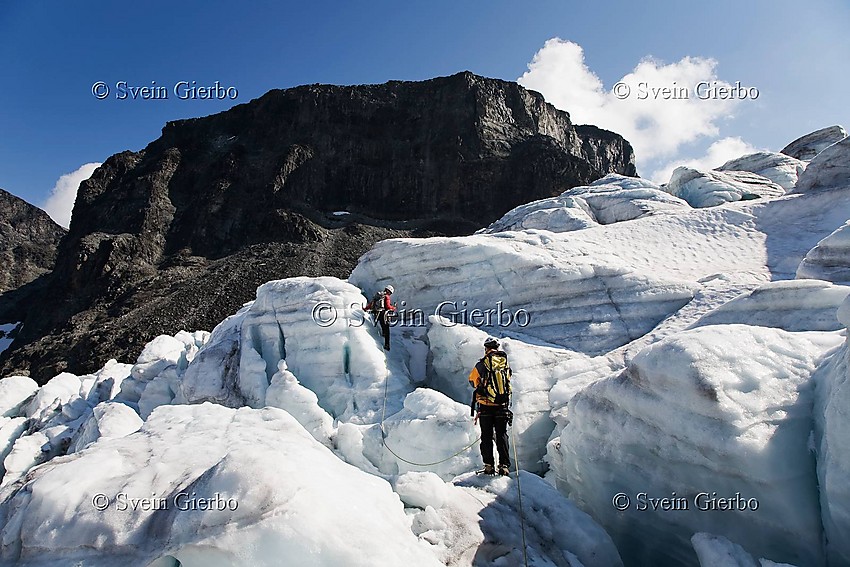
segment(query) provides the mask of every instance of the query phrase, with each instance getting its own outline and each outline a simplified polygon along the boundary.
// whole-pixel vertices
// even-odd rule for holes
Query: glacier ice
[[[21,565],[42,564],[46,561],[82,561],[87,565],[144,565],[166,554],[188,565],[228,564],[279,565],[283,557],[289,564],[336,565],[441,565],[410,531],[402,505],[385,481],[364,473],[334,457],[328,449],[313,439],[288,413],[275,408],[235,410],[207,403],[199,405],[158,407],[139,432],[123,438],[96,443],[87,450],[47,464],[33,471],[23,488],[0,504],[3,529],[0,558]],[[346,526],[341,534],[327,531],[330,525]],[[71,523],[76,529],[54,529]]]
[[[287,368],[303,386],[315,393],[321,407],[335,419],[365,423],[375,423],[383,412],[384,386],[388,386],[390,413],[400,410],[402,396],[413,390],[410,370],[403,361],[385,358],[370,317],[364,314],[361,306],[367,303],[359,289],[335,277],[318,278],[294,278],[266,283],[258,289],[256,300],[220,324],[197,354],[197,361],[189,365],[181,385],[182,394],[188,402],[213,401],[240,406],[263,407],[266,403],[267,391],[282,360],[286,361]],[[347,355],[349,372],[344,372]]]
[[[817,454],[817,468],[823,524],[827,542],[827,555],[831,565],[850,564],[850,542],[846,537],[850,530],[850,436],[850,357],[850,349],[846,340],[841,349],[824,362],[816,374],[815,431],[815,446]],[[850,327],[850,300],[845,300],[839,311],[839,318],[845,327]]]
[[[763,176],[743,171],[704,171],[684,166],[680,166],[675,169],[669,182],[663,187],[665,191],[684,200],[694,208],[711,207],[729,202],[762,197],[777,197],[785,194],[783,187]]]
[[[835,331],[843,328],[837,317],[837,311],[850,292],[850,287],[831,284],[821,280],[786,280],[766,283],[725,303],[701,317],[693,326],[700,326],[722,324],[745,324],[779,328],[789,331]]]
[[[351,282],[365,288],[386,285],[390,273],[397,297],[406,299],[409,308],[448,319],[454,323],[473,324],[491,334],[517,333],[587,354],[600,354],[625,344],[651,330],[658,322],[690,301],[696,286],[680,280],[659,278],[631,270],[614,256],[601,253],[594,257],[579,247],[562,246],[540,233],[530,241],[515,233],[456,238],[396,239],[381,242],[363,256],[350,277]],[[452,261],[458,256],[463,258],[462,262]],[[428,278],[421,277],[423,271],[428,273]]]
[[[518,477],[503,477],[495,479],[469,474],[459,476],[450,483],[439,484],[439,479],[427,473],[406,473],[394,479],[394,485],[412,517],[412,529],[422,541],[428,542],[442,563],[450,566],[473,565],[522,565],[524,560],[522,550],[523,536],[527,544],[528,565],[617,567],[623,563],[611,539],[597,523],[537,476],[521,471]],[[522,486],[522,517],[517,486],[518,481]]]
[[[763,558],[756,562],[752,556],[741,546],[723,537],[703,532],[693,534],[691,539],[694,549],[697,554],[701,567],[794,567],[793,565],[785,563],[780,564]]]
[[[655,563],[688,563],[691,552],[689,538],[696,530],[745,540],[749,552],[807,565],[823,563],[815,464],[807,445],[813,422],[812,406],[814,395],[811,376],[823,356],[842,341],[837,333],[791,333],[778,329],[740,325],[715,325],[684,331],[656,342],[636,355],[624,372],[593,384],[576,394],[568,404],[567,422],[558,438],[550,442],[550,458],[559,488],[610,531],[621,553]],[[714,498],[756,499],[757,509],[701,511]],[[650,499],[666,498],[685,501],[685,508],[653,509]],[[631,501],[621,513],[611,502],[620,493]]]
[[[540,200],[516,207],[499,219],[480,232],[491,233],[513,230],[539,229],[555,232],[564,232],[580,230],[594,226],[598,224],[585,200],[576,197],[563,195],[558,197]]]
[[[183,375],[196,354],[209,338],[209,333],[201,331],[193,333],[181,331],[174,336],[161,335],[146,345],[132,369],[130,379],[122,381],[120,398],[137,406],[142,418],[146,418],[156,407],[171,403],[176,399],[179,404],[182,400],[180,386]]]
[[[823,150],[847,137],[847,132],[842,126],[838,125],[823,128],[805,135],[793,141],[780,151],[782,153],[800,160],[810,161]]]
[[[690,539],[697,554],[701,567],[759,567],[753,557],[740,546],[721,536],[717,536],[702,532],[694,534]]]
[[[562,232],[578,230],[601,224],[605,225],[662,213],[673,213],[691,208],[686,202],[665,192],[657,185],[645,179],[627,177],[616,174],[610,174],[586,186],[576,187],[563,192],[560,196],[541,200],[517,207],[480,232],[492,233],[510,230],[535,229]]]
[[[328,446],[332,446],[332,439],[334,435],[333,418],[319,406],[318,397],[314,392],[300,385],[296,377],[288,370],[285,360],[281,360],[278,364],[278,372],[274,375],[266,392],[266,406],[275,407],[285,410],[297,420],[315,439]]]
[[[781,153],[765,152],[758,152],[728,161],[715,170],[720,171],[745,171],[757,174],[768,179],[781,187],[786,191],[790,191],[796,186],[799,176],[805,169],[806,163]]]
[[[143,423],[139,415],[129,406],[118,402],[102,402],[93,408],[88,418],[82,425],[72,440],[68,449],[69,454],[83,449],[100,439],[109,439],[123,437],[139,430]]]
[[[830,281],[836,283],[850,283],[850,221],[848,221],[817,244],[813,249],[808,252],[796,271],[796,278],[807,278]]]
[[[38,384],[30,378],[25,376],[10,376],[0,380],[0,416],[7,417],[16,416],[23,405],[27,403],[39,389]]]
[[[0,475],[5,475],[5,469],[3,462],[12,450],[16,441],[26,430],[26,418],[22,417],[0,417]]]
[[[803,192],[821,188],[847,187],[850,183],[850,136],[829,146],[816,155],[809,164],[805,172],[801,173],[795,192]]]
[[[568,400],[567,392],[572,394],[601,376],[584,372],[598,363],[584,354],[559,348],[529,344],[517,339],[504,338],[500,346],[508,355],[513,374],[512,381],[513,400],[512,409],[514,415],[511,444],[516,444],[517,459],[522,469],[540,473],[546,470],[544,460],[547,442],[555,427],[551,414],[554,408],[549,398],[556,383],[560,383],[559,393]],[[432,374],[429,385],[468,407],[471,402],[472,390],[468,382],[468,376],[473,366],[483,354],[482,345],[488,334],[478,329],[463,325],[448,325],[435,319],[428,332],[428,336],[432,354]]]

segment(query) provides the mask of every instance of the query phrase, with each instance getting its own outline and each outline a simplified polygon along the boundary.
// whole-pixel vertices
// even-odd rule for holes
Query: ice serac
[[[701,532],[693,535],[691,541],[699,560],[700,567],[796,567],[787,563],[778,564],[768,559],[761,558],[758,562],[741,546],[721,536]]]
[[[501,341],[501,348],[507,353],[512,370],[512,410],[514,414],[510,440],[511,447],[516,444],[516,465],[524,470],[543,474],[548,469],[544,461],[547,442],[556,426],[551,417],[550,392],[555,384],[563,380],[561,392],[574,393],[600,376],[584,372],[594,366],[594,361],[585,355],[565,349],[528,344],[520,340],[506,338]],[[464,405],[468,416],[472,392],[468,379],[471,369],[484,354],[483,345],[487,335],[484,331],[464,325],[452,324],[449,320],[433,318],[428,334],[432,364],[428,385],[442,392]]]
[[[817,189],[844,188],[850,186],[850,136],[828,147],[815,156],[799,179],[795,192],[803,192]]]
[[[846,340],[841,349],[834,353],[818,370],[816,378],[815,427],[815,444],[817,451],[817,467],[823,524],[826,537],[827,557],[831,565],[850,565],[850,540],[846,537],[850,530],[850,374],[850,349]],[[839,310],[838,318],[845,327],[850,327],[850,300],[846,300]]]
[[[126,436],[137,431],[141,428],[143,421],[135,411],[127,405],[116,402],[102,402],[93,408],[91,413],[73,438],[68,449],[69,454],[86,448],[100,439],[112,439]]]
[[[189,332],[181,331],[174,336],[160,335],[146,345],[132,369],[130,379],[123,381],[121,385],[120,399],[136,408],[143,419],[147,418],[156,407],[174,402],[179,403],[184,401],[181,385],[183,376],[194,357],[209,338],[210,334],[204,331]]]
[[[724,203],[757,198],[777,197],[785,194],[785,189],[781,186],[767,178],[757,174],[744,171],[704,171],[684,166],[680,166],[675,169],[669,182],[663,187],[665,191],[686,201],[693,207],[697,208],[717,206]]]
[[[68,373],[59,374],[41,388],[34,387],[32,379],[21,377],[11,377],[0,381],[0,407],[6,408],[5,417],[0,417],[0,457],[4,462],[2,485],[9,485],[21,479],[32,467],[54,458],[79,449],[101,437],[116,437],[128,434],[140,428],[141,420],[134,410],[122,403],[108,402],[118,396],[122,381],[129,377],[131,365],[120,364],[112,360],[95,374],[78,376]]]
[[[26,418],[22,417],[0,417],[0,475],[5,475],[5,469],[3,462],[11,452],[16,441],[26,430]]]
[[[850,220],[819,242],[812,250],[808,252],[797,270],[796,277],[824,280],[836,283],[846,284],[850,283]]]
[[[780,151],[781,153],[800,160],[810,161],[819,153],[833,144],[842,140],[847,137],[847,132],[841,125],[835,125],[818,130],[805,135],[793,141]]]
[[[387,418],[384,423],[384,439],[382,444],[389,449],[380,453],[380,459],[375,459],[382,471],[394,474],[424,470],[432,471],[445,480],[480,467],[482,463],[477,450],[477,427],[473,424],[468,405],[455,402],[435,390],[420,388],[406,396],[402,410]],[[378,432],[374,426],[373,434]]]
[[[336,278],[294,278],[269,282],[258,288],[256,300],[214,329],[210,339],[187,367],[180,391],[188,402],[214,401],[218,403],[262,407],[268,403],[267,392],[280,370],[279,363],[285,361],[285,370],[316,395],[321,408],[335,418],[362,423],[374,423],[382,416],[386,380],[389,416],[399,410],[403,396],[413,390],[409,369],[403,360],[387,358],[377,340],[378,334],[361,307],[367,302],[357,287]],[[282,373],[274,390],[284,387]]]
[[[485,229],[478,232],[492,233],[510,230],[536,229],[563,232],[578,230],[601,224],[610,224],[661,213],[675,212],[691,209],[686,202],[665,192],[658,186],[647,180],[614,174],[610,174],[590,185],[573,188],[556,197],[537,201],[515,208]]]
[[[779,328],[789,331],[835,331],[843,328],[836,315],[838,309],[850,292],[850,287],[832,284],[817,280],[786,280],[764,284],[724,304],[701,317],[693,326],[701,326],[723,324],[744,324]]]
[[[559,437],[550,443],[550,459],[559,489],[607,528],[623,556],[651,565],[692,565],[696,563],[689,539],[694,532],[708,532],[744,542],[749,553],[807,566],[823,564],[822,535],[815,463],[809,448],[813,419],[814,386],[812,375],[825,354],[842,342],[838,333],[815,332],[791,333],[778,329],[739,325],[717,325],[688,330],[667,337],[638,353],[623,373],[595,383],[578,393],[569,403],[566,424]],[[611,500],[622,492],[617,503],[626,510],[618,512]],[[726,510],[717,510],[717,499],[725,499]]]
[[[598,225],[596,218],[584,199],[568,196],[561,196],[553,198],[536,201],[515,208],[508,212],[501,218],[479,232],[492,233],[514,230],[538,229],[554,232],[566,232],[579,230]]]
[[[587,354],[600,354],[627,343],[651,330],[658,322],[690,301],[695,286],[680,280],[667,280],[631,270],[616,256],[602,252],[590,254],[581,246],[571,246],[555,239],[551,233],[509,233],[458,238],[433,238],[425,240],[397,239],[381,242],[362,258],[350,277],[351,282],[367,289],[393,282],[397,297],[407,300],[407,308],[442,316],[456,322],[473,325],[498,336],[518,333]]]
[[[805,169],[806,163],[781,153],[765,152],[758,152],[728,161],[715,170],[722,171],[745,171],[757,174],[770,180],[777,184],[787,191],[792,190],[796,185],[799,176]]]
[[[700,567],[760,567],[750,554],[739,545],[721,536],[717,536],[703,532],[693,534],[691,541],[699,560]]]
[[[37,383],[29,377],[21,376],[10,376],[0,380],[0,416],[5,417],[12,417],[17,416],[20,410],[33,396],[37,391],[39,387]]]
[[[329,447],[333,446],[331,439],[334,434],[333,419],[318,403],[318,398],[314,392],[300,385],[296,377],[288,370],[285,360],[281,360],[277,365],[278,371],[274,375],[266,392],[266,398],[265,402],[267,406],[280,408],[288,412],[317,440]]]
[[[401,503],[386,482],[347,465],[311,437],[287,412],[274,408],[236,410],[209,404],[157,408],[140,431],[124,438],[96,443],[87,450],[47,464],[32,472],[22,487],[9,494],[0,508],[3,562],[22,566],[78,562],[94,566],[120,565],[145,566],[156,560],[177,560],[183,565],[280,565],[282,557],[291,565],[403,565],[437,567],[441,565],[427,547],[412,534]],[[344,537],[336,537],[328,526],[344,526]],[[54,529],[73,523],[75,529]]]

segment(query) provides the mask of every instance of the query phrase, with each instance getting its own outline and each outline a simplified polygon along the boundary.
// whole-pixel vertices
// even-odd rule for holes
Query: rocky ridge
[[[257,286],[268,280],[300,275],[346,277],[362,254],[379,240],[397,236],[462,235],[484,227],[518,204],[552,196],[610,173],[636,175],[632,148],[621,136],[590,126],[573,127],[568,113],[555,109],[538,94],[511,82],[484,78],[466,72],[422,82],[393,81],[380,85],[347,86],[313,85],[271,91],[258,99],[213,116],[167,123],[160,137],[141,151],[114,154],[80,187],[69,232],[61,245],[58,260],[41,297],[28,311],[22,333],[0,360],[0,374],[27,373],[42,380],[64,370],[83,372],[96,369],[112,356],[133,361],[146,341],[177,326],[208,329],[252,297]]]

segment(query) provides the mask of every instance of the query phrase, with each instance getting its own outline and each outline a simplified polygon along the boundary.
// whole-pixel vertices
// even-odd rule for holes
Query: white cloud
[[[678,159],[668,162],[652,172],[648,177],[654,182],[659,184],[668,182],[675,168],[681,166],[685,166],[702,170],[713,169],[722,165],[729,160],[759,151],[759,149],[746,142],[739,137],[726,137],[712,143],[707,150],[705,155],[699,158],[683,159]]]
[[[86,163],[75,171],[63,175],[59,178],[51,191],[49,196],[42,207],[56,223],[65,228],[69,227],[73,208],[79,186],[82,181],[88,179],[91,175],[101,164],[97,163]]]
[[[623,99],[618,99],[586,65],[582,46],[572,42],[553,37],[536,53],[526,72],[517,81],[524,86],[541,92],[547,100],[560,109],[568,111],[575,124],[593,124],[619,133],[633,144],[639,167],[650,162],[674,157],[683,145],[705,137],[719,136],[718,121],[730,117],[739,100],[700,100],[693,89],[702,81],[726,86],[730,85],[719,80],[716,73],[717,62],[710,58],[686,57],[675,63],[668,64],[649,58],[642,59],[634,69],[619,81],[629,86],[631,94]],[[685,99],[682,90],[672,91],[666,96],[659,91],[654,95],[650,88],[660,89],[665,87],[683,89],[688,93]]]

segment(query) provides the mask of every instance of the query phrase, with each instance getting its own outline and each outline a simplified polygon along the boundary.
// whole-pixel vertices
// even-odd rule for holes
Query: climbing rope
[[[516,483],[518,495],[519,513],[520,517],[523,551],[523,556],[525,567],[528,567],[528,563],[526,537],[524,519],[520,478],[520,468],[517,453],[517,447],[515,439],[514,430],[513,426],[511,426],[511,440],[513,447],[515,469],[516,471]]]
[[[385,379],[383,404],[381,421],[380,422],[381,438],[383,446],[395,457],[405,463],[416,466],[425,467],[434,466],[450,460],[468,450],[476,444],[481,439],[480,435],[473,441],[458,451],[443,459],[434,462],[426,463],[419,463],[408,460],[398,455],[386,442],[387,433],[384,428],[384,423],[386,415],[386,411],[388,394],[388,386],[389,378]]]
[[[447,461],[459,455],[468,450],[477,443],[481,439],[480,435],[472,442],[444,459],[428,463],[419,463],[408,460],[398,455],[386,442],[386,438],[387,434],[384,428],[388,395],[388,377],[384,385],[384,395],[381,420],[380,425],[382,444],[390,453],[398,459],[408,464],[416,466],[425,467],[434,466]],[[527,547],[522,499],[520,475],[520,469],[513,426],[511,426],[511,441],[513,446],[514,460],[516,472],[516,483],[518,494],[519,513],[521,526],[523,559],[525,567],[528,567]]]

